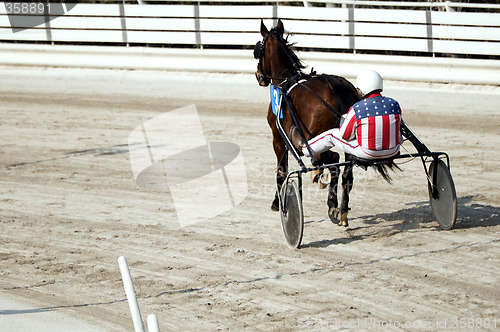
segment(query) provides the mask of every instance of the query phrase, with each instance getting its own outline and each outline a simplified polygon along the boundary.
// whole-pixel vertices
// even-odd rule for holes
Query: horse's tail
[[[378,164],[374,165],[374,166],[379,173],[383,178],[385,180],[389,183],[391,183],[392,179],[389,173],[388,172],[390,169],[393,173],[396,170],[402,171],[401,170],[397,164],[392,161],[390,161],[384,164]]]

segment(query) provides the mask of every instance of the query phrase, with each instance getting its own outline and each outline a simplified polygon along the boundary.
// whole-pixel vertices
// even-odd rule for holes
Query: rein
[[[328,103],[320,96],[314,91],[310,88],[302,83],[299,82],[296,84],[304,88],[316,97],[333,113],[339,117],[341,116],[341,115],[340,111],[339,111],[334,108]],[[334,92],[333,88],[326,78],[322,77],[328,85],[332,93],[333,95],[334,93]],[[313,76],[309,77],[312,78],[312,77]],[[317,76],[320,77],[322,76]]]

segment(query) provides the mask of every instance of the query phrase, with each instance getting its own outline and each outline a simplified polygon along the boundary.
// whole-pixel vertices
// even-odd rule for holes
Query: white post
[[[120,270],[125,291],[129,305],[130,310],[134,326],[135,332],[145,332],[135,292],[130,272],[126,258],[124,256],[120,256],[118,259]]]
[[[147,318],[147,324],[148,332],[159,332],[159,325],[157,317],[155,314],[149,314]]]
[[[456,11],[452,8],[451,3],[450,1],[445,1],[445,7],[447,12],[454,12]]]

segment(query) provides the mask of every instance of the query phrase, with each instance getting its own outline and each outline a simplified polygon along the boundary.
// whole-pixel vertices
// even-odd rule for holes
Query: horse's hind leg
[[[329,187],[328,197],[327,204],[329,209],[328,211],[328,215],[330,219],[333,223],[339,223],[339,211],[338,206],[337,191],[339,178],[340,168],[338,167],[333,167],[330,169],[331,177],[331,181]]]
[[[353,164],[349,165],[345,165],[342,177],[342,197],[340,209],[340,219],[339,226],[343,226],[347,227],[348,225],[349,198],[349,194],[352,189],[353,185],[354,176],[353,175]]]
[[[340,169],[339,167],[331,167],[330,170],[331,180],[329,186],[327,204],[329,209],[328,214],[332,222],[337,223],[339,222],[339,214],[337,192],[338,183],[339,179]],[[324,164],[339,163],[340,157],[338,153],[332,151],[328,151],[321,154],[321,160]]]

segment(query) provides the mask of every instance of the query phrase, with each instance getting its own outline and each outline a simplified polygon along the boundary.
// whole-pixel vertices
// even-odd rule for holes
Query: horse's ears
[[[282,19],[278,19],[277,26],[276,25],[276,30],[280,36],[283,36],[284,32],[284,26],[282,21],[280,20]]]
[[[266,37],[269,33],[269,31],[265,25],[263,21],[263,18],[261,21],[261,25],[260,30],[262,37]]]

